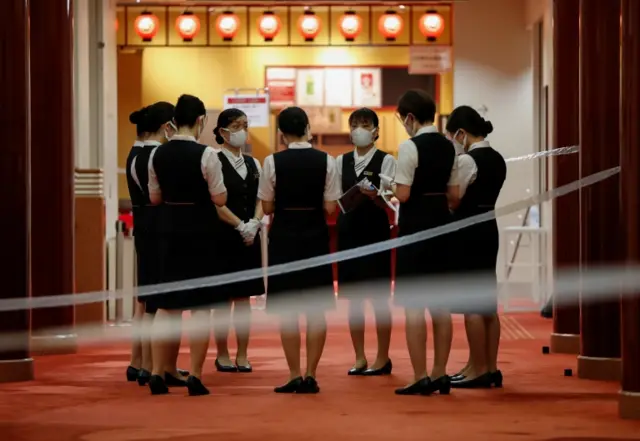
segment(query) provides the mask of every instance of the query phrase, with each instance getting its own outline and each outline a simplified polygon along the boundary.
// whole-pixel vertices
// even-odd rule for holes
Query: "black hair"
[[[309,120],[307,115],[304,110],[298,107],[289,107],[282,110],[278,116],[278,129],[285,135],[291,135],[300,138],[304,136],[309,125]]]
[[[375,128],[379,128],[379,118],[375,111],[371,109],[367,108],[361,108],[356,110],[350,114],[348,122],[350,126],[354,124],[371,124]],[[378,139],[380,135],[376,134],[374,141]]]
[[[491,122],[486,120],[473,108],[465,105],[455,108],[448,118],[446,126],[446,131],[454,135],[458,130],[462,129],[469,134],[476,137],[485,137],[493,132],[493,126]]]
[[[224,128],[228,128],[233,122],[242,117],[246,117],[246,114],[242,110],[234,108],[230,108],[222,111],[219,115],[217,120],[217,124],[213,131],[215,138],[216,142],[221,145],[224,144],[224,140],[220,133],[220,129]]]
[[[135,111],[130,114],[129,119],[130,123],[136,125],[136,135],[141,138],[148,131],[145,125],[146,115],[148,111],[149,107],[144,107]]]
[[[417,89],[413,89],[406,92],[401,96],[398,102],[397,111],[401,117],[405,118],[409,114],[413,115],[418,123],[423,124],[435,121],[436,105],[432,97],[425,91]]]
[[[158,102],[150,106],[149,106],[144,118],[145,122],[146,131],[150,133],[155,133],[159,131],[162,126],[173,119],[175,106],[173,104],[166,102]]]
[[[199,117],[206,115],[206,109],[203,102],[197,97],[185,94],[179,97],[175,107],[175,112],[174,119],[177,127],[193,127],[196,123]]]

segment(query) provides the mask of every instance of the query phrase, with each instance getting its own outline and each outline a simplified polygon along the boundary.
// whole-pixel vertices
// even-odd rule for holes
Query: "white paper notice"
[[[269,95],[226,95],[224,98],[224,109],[235,108],[243,111],[247,116],[250,127],[269,127]]]
[[[324,102],[325,106],[348,107],[353,107],[353,80],[352,69],[348,68],[325,68],[325,98]]]
[[[353,69],[353,87],[354,91],[353,96],[353,103],[354,107],[367,107],[378,108],[382,106],[381,68],[363,68],[361,69]]]
[[[324,69],[297,69],[296,92],[296,104],[301,107],[306,106],[324,106]]]

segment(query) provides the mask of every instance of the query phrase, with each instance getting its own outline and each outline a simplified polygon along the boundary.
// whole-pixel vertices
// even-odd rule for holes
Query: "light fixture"
[[[355,11],[349,10],[339,19],[339,29],[341,33],[347,42],[353,42],[357,37],[360,33],[362,29],[362,19],[357,15]]]
[[[223,41],[231,42],[237,34],[239,30],[240,26],[240,22],[238,16],[231,11],[225,11],[217,17],[216,22],[216,29],[219,34],[223,39]]]
[[[199,18],[190,11],[186,11],[176,19],[176,30],[183,40],[185,42],[192,42],[195,37],[200,31],[200,22]]]
[[[258,20],[258,30],[266,42],[271,42],[277,36],[281,29],[281,21],[279,17],[272,11],[265,11],[262,16]]]
[[[159,19],[155,15],[148,11],[144,11],[135,19],[134,24],[134,28],[137,34],[142,38],[143,42],[151,42],[153,38],[157,35],[159,28]]]
[[[321,29],[321,22],[320,20],[311,9],[306,9],[303,14],[298,20],[298,27],[299,31],[304,38],[306,42],[313,42],[319,33]]]
[[[401,33],[403,29],[404,25],[402,17],[393,10],[387,10],[380,18],[378,22],[378,29],[381,34],[385,37],[386,41],[393,42]]]
[[[442,34],[445,28],[445,24],[444,19],[437,11],[433,10],[429,10],[420,18],[419,27],[422,34],[426,37],[428,41],[435,42]]]

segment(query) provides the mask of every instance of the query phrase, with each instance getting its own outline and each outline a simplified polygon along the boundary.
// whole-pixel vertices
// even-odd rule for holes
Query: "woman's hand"
[[[242,234],[245,245],[249,246],[253,245],[256,236],[262,225],[257,219],[251,219],[248,223],[244,224],[245,226]]]

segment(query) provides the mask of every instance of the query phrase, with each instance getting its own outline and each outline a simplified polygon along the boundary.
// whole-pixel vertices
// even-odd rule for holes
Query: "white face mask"
[[[243,129],[239,131],[235,132],[231,132],[229,129],[223,128],[223,130],[229,133],[229,138],[228,143],[232,146],[237,148],[241,148],[246,145],[247,137],[247,131]]]
[[[366,147],[372,144],[374,136],[373,135],[373,131],[360,127],[354,129],[351,133],[351,139],[353,143],[356,147]]]
[[[456,132],[456,133],[452,138],[451,140],[458,155],[461,154],[465,153],[466,148],[465,148],[467,141],[467,136],[466,134],[464,135],[462,143],[458,142],[456,139],[457,135],[461,132]]]
[[[406,116],[403,122],[403,125],[407,133],[410,137],[414,137],[413,128],[408,126],[407,123],[407,122],[409,115]]]

